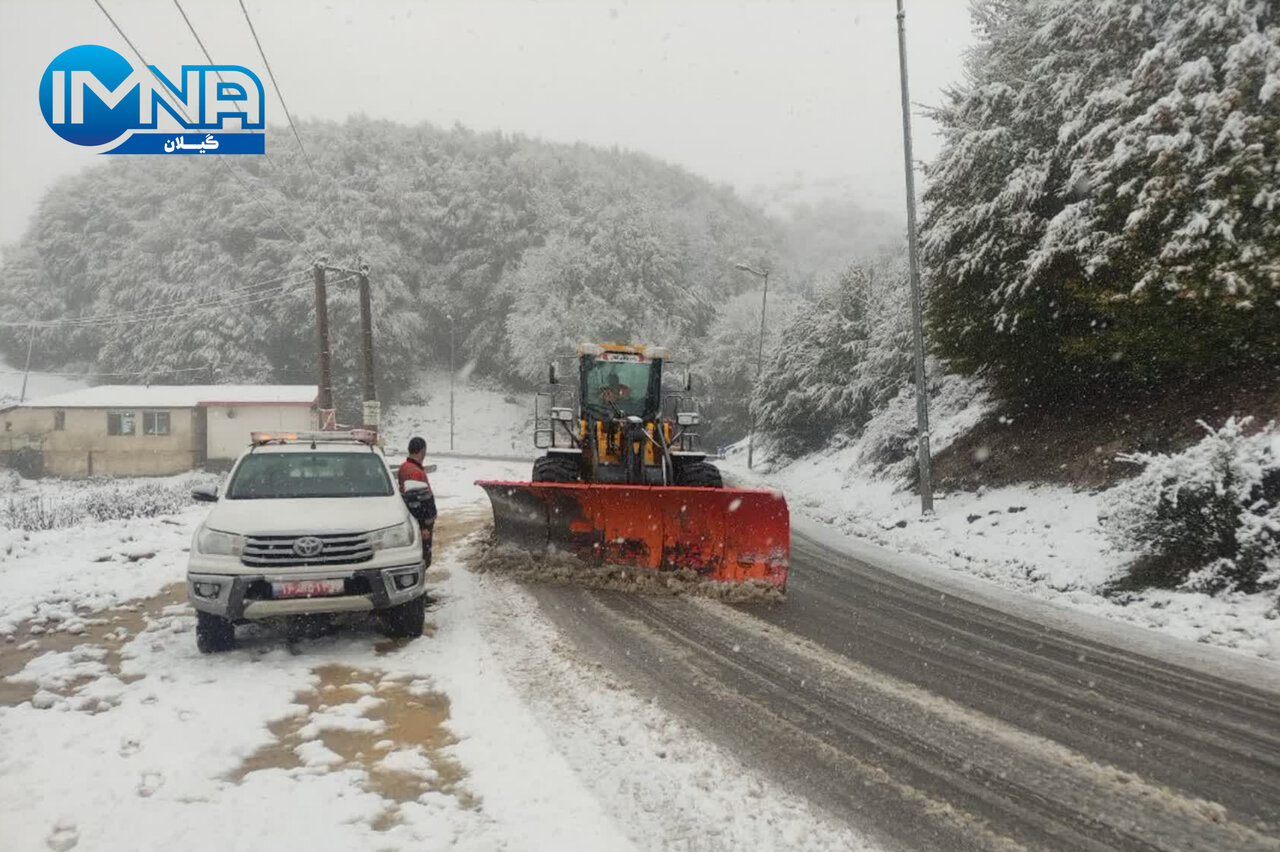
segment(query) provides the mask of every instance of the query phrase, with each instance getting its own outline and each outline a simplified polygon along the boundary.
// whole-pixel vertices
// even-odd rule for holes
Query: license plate
[[[344,593],[344,581],[340,579],[325,579],[323,580],[301,580],[272,583],[273,594],[274,598],[288,598],[311,597],[340,595]]]

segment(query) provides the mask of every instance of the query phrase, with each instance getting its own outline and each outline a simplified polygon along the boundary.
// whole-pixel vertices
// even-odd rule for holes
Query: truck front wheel
[[[387,608],[382,614],[383,631],[389,638],[415,638],[421,636],[424,629],[426,596],[422,595],[408,602]]]
[[[235,648],[235,626],[227,619],[201,611],[197,611],[197,622],[196,629],[197,647],[200,652],[205,654],[223,652]]]

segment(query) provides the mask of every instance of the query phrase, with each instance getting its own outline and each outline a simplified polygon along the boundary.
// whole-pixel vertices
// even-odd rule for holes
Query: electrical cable
[[[190,19],[178,0],[173,0],[186,25],[210,66],[217,66]],[[263,155],[272,166],[277,167],[269,155],[264,151]],[[226,83],[220,72],[215,70],[219,83]],[[238,98],[231,101],[240,108],[241,102]]]
[[[227,309],[268,302],[284,296],[294,295],[305,290],[307,285],[296,285],[292,288],[225,301],[213,301],[192,305],[167,306],[164,310],[158,313],[143,313],[82,320],[77,319],[27,322],[12,322],[0,323],[0,327],[34,328],[86,328],[106,326],[128,325],[156,321],[162,321],[209,309]],[[353,276],[333,282],[339,284]]]
[[[282,218],[270,209],[252,189],[248,186],[244,180],[226,161],[223,155],[215,154],[218,160],[246,191],[250,193],[268,215],[276,218],[281,230],[295,243],[301,245],[301,241],[284,223]],[[93,0],[117,32],[147,69],[151,70],[150,66],[137,48],[110,14],[100,0]],[[178,103],[177,107],[189,124],[194,124],[190,116],[182,105]],[[156,74],[152,69],[151,74],[163,85]]]
[[[172,303],[160,306],[138,310],[124,310],[79,317],[73,317],[57,320],[37,320],[0,322],[0,327],[51,327],[90,326],[100,324],[106,324],[119,319],[145,319],[151,316],[184,310],[227,304],[223,300],[226,296],[239,297],[278,283],[301,277],[307,273],[294,272],[274,278],[242,285],[214,294],[207,294],[186,302]]]
[[[314,176],[320,178],[303,143],[270,65],[243,0],[238,0],[241,9],[264,64],[292,131],[307,164]]]

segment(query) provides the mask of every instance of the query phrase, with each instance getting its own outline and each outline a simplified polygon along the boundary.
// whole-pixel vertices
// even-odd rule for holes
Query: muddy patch
[[[453,797],[465,808],[479,807],[479,801],[464,788],[465,769],[444,751],[457,742],[445,726],[451,712],[447,697],[429,689],[427,681],[406,675],[389,675],[384,672],[338,664],[316,667],[317,685],[296,695],[297,713],[271,723],[268,727],[276,740],[254,752],[228,779],[238,783],[252,772],[271,769],[318,773],[354,769],[365,772],[365,788],[386,800],[388,806],[373,827],[384,831],[399,822],[399,805],[417,800],[426,793],[439,793]]]
[[[772,585],[758,580],[736,583],[710,581],[691,570],[659,571],[617,565],[588,563],[570,554],[552,549],[542,552],[532,552],[496,539],[492,534],[474,545],[465,563],[475,572],[501,574],[522,581],[621,591],[658,596],[688,595],[734,603],[785,601],[785,595]]]
[[[78,610],[74,632],[53,629],[44,621],[33,620],[19,624],[12,642],[0,643],[0,706],[14,706],[29,701],[40,710],[68,703],[72,709],[93,713],[105,711],[116,705],[113,689],[94,687],[104,681],[122,685],[138,680],[141,675],[121,675],[121,648],[146,628],[166,607],[184,604],[186,600],[185,582],[170,584],[158,595],[101,611]],[[42,657],[47,662],[31,664]]]
[[[479,530],[489,523],[492,516],[488,508],[468,508],[460,511],[444,511],[438,516],[433,531],[434,547],[437,555],[445,548],[456,544],[469,535]]]

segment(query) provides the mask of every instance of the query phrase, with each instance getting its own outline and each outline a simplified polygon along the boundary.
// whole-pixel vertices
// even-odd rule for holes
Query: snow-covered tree
[[[908,286],[904,258],[899,254],[850,265],[838,279],[822,288],[813,303],[795,312],[766,368],[753,404],[757,412],[759,427],[783,454],[793,456],[819,448],[838,435],[857,435],[875,412],[898,393],[911,375],[911,335]]]
[[[1280,6],[1272,0],[1030,0],[1023,2],[994,1],[977,4],[980,44],[968,59],[968,78],[934,114],[943,130],[944,150],[929,168],[922,247],[932,286],[930,321],[941,354],[969,370],[984,365],[1008,392],[1053,391],[1110,381],[1128,385],[1252,364],[1280,364]]]
[[[718,312],[699,348],[699,354],[694,370],[699,379],[695,392],[701,403],[704,416],[701,432],[710,441],[720,444],[732,442],[744,436],[749,427],[749,406],[755,385],[761,349],[761,323],[762,291],[744,292],[729,300]],[[790,325],[796,313],[807,305],[804,299],[780,286],[787,282],[770,280],[763,345],[764,359],[772,358],[782,337],[782,330]]]
[[[1274,423],[1259,431],[1249,432],[1249,419],[1230,419],[1221,429],[1206,428],[1206,437],[1179,454],[1134,454],[1124,459],[1142,466],[1142,473],[1108,493],[1101,517],[1103,528],[1118,546],[1139,554],[1128,572],[1131,583],[1213,592],[1230,590],[1250,593],[1280,587],[1280,432]]]
[[[35,366],[129,373],[121,381],[210,381],[261,380],[314,381],[316,344],[310,270],[322,254],[339,267],[369,262],[374,296],[378,376],[385,401],[425,367],[447,363],[452,316],[457,361],[508,381],[542,374],[547,354],[591,337],[640,338],[688,351],[687,340],[702,336],[719,306],[754,283],[733,269],[734,258],[771,257],[782,241],[776,227],[724,189],[647,156],[424,125],[412,127],[360,118],[341,123],[309,122],[302,129],[316,172],[276,133],[268,141],[271,158],[238,158],[229,168],[209,158],[116,158],[51,188],[24,238],[5,254],[0,280],[0,349],[11,362],[25,358],[28,320],[57,320],[65,324],[37,331]],[[330,313],[338,399],[358,399],[358,336],[354,281],[331,272]]]

